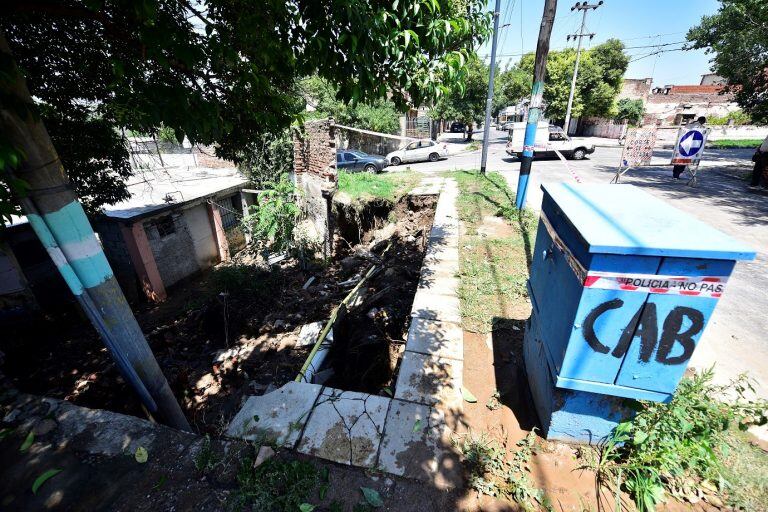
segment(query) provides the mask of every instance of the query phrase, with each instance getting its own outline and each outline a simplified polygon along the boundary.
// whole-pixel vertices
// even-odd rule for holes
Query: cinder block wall
[[[196,272],[200,269],[195,256],[195,245],[182,212],[175,212],[170,214],[173,220],[174,232],[163,236],[158,231],[157,222],[166,216],[158,217],[144,221],[143,225],[163,283],[167,287]]]

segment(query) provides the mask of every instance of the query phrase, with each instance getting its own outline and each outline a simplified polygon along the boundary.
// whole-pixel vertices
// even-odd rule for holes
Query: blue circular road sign
[[[681,156],[686,157],[691,157],[700,151],[703,147],[704,135],[699,131],[695,130],[691,130],[682,136],[678,144],[678,151]]]

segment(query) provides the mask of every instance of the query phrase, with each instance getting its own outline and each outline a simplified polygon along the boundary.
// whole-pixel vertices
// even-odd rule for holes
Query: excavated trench
[[[342,304],[333,325],[333,339],[326,359],[320,369],[331,376],[322,383],[338,389],[376,394],[391,395],[394,389],[399,364],[410,324],[410,312],[420,275],[420,270],[434,214],[436,196],[408,196],[395,205],[382,201],[373,201],[358,209],[337,205],[337,219],[340,244],[347,245],[350,255],[342,260],[362,272],[371,273],[355,293],[354,299]]]

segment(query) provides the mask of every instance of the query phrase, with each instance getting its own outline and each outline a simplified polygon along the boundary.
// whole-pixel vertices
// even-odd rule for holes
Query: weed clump
[[[728,454],[734,426],[743,431],[751,425],[761,425],[767,423],[765,400],[752,401],[745,398],[746,393],[755,391],[744,375],[728,387],[712,384],[713,371],[710,369],[683,380],[670,404],[636,401],[637,414],[633,419],[619,424],[610,438],[600,447],[596,459],[589,463],[596,472],[599,485],[611,486],[617,494],[620,488],[629,493],[640,512],[652,510],[669,495],[679,499],[695,502],[703,498],[716,507],[723,504],[717,494],[727,494],[742,483],[727,480],[723,459]],[[736,398],[728,402],[721,402],[715,398],[729,396]],[[762,471],[767,470],[764,461]]]
[[[516,444],[518,448],[508,460],[505,451],[496,441],[483,434],[477,437],[470,434],[454,441],[454,445],[461,451],[466,472],[467,482],[470,488],[481,494],[511,499],[518,503],[525,510],[535,510],[535,501],[546,507],[545,498],[541,489],[535,488],[528,474],[528,467],[533,451],[536,436],[534,430]]]

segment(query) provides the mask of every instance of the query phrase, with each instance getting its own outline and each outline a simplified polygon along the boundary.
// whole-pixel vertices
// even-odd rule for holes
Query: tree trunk
[[[143,400],[147,408],[162,422],[179,429],[190,430],[189,425],[164,376],[115,278],[81,205],[74,194],[56,151],[40,118],[30,110],[19,112],[17,108],[12,111],[6,103],[0,111],[0,130],[14,148],[23,152],[24,162],[13,173],[29,185],[28,197],[22,199],[21,203],[31,225],[52,257],[58,269],[93,323],[121,369],[127,381],[131,383],[140,395],[148,393],[152,400]],[[33,102],[21,73],[14,64],[11,72],[15,75],[5,83],[3,93],[31,107]],[[10,59],[11,53],[4,36],[0,32],[0,51]]]

